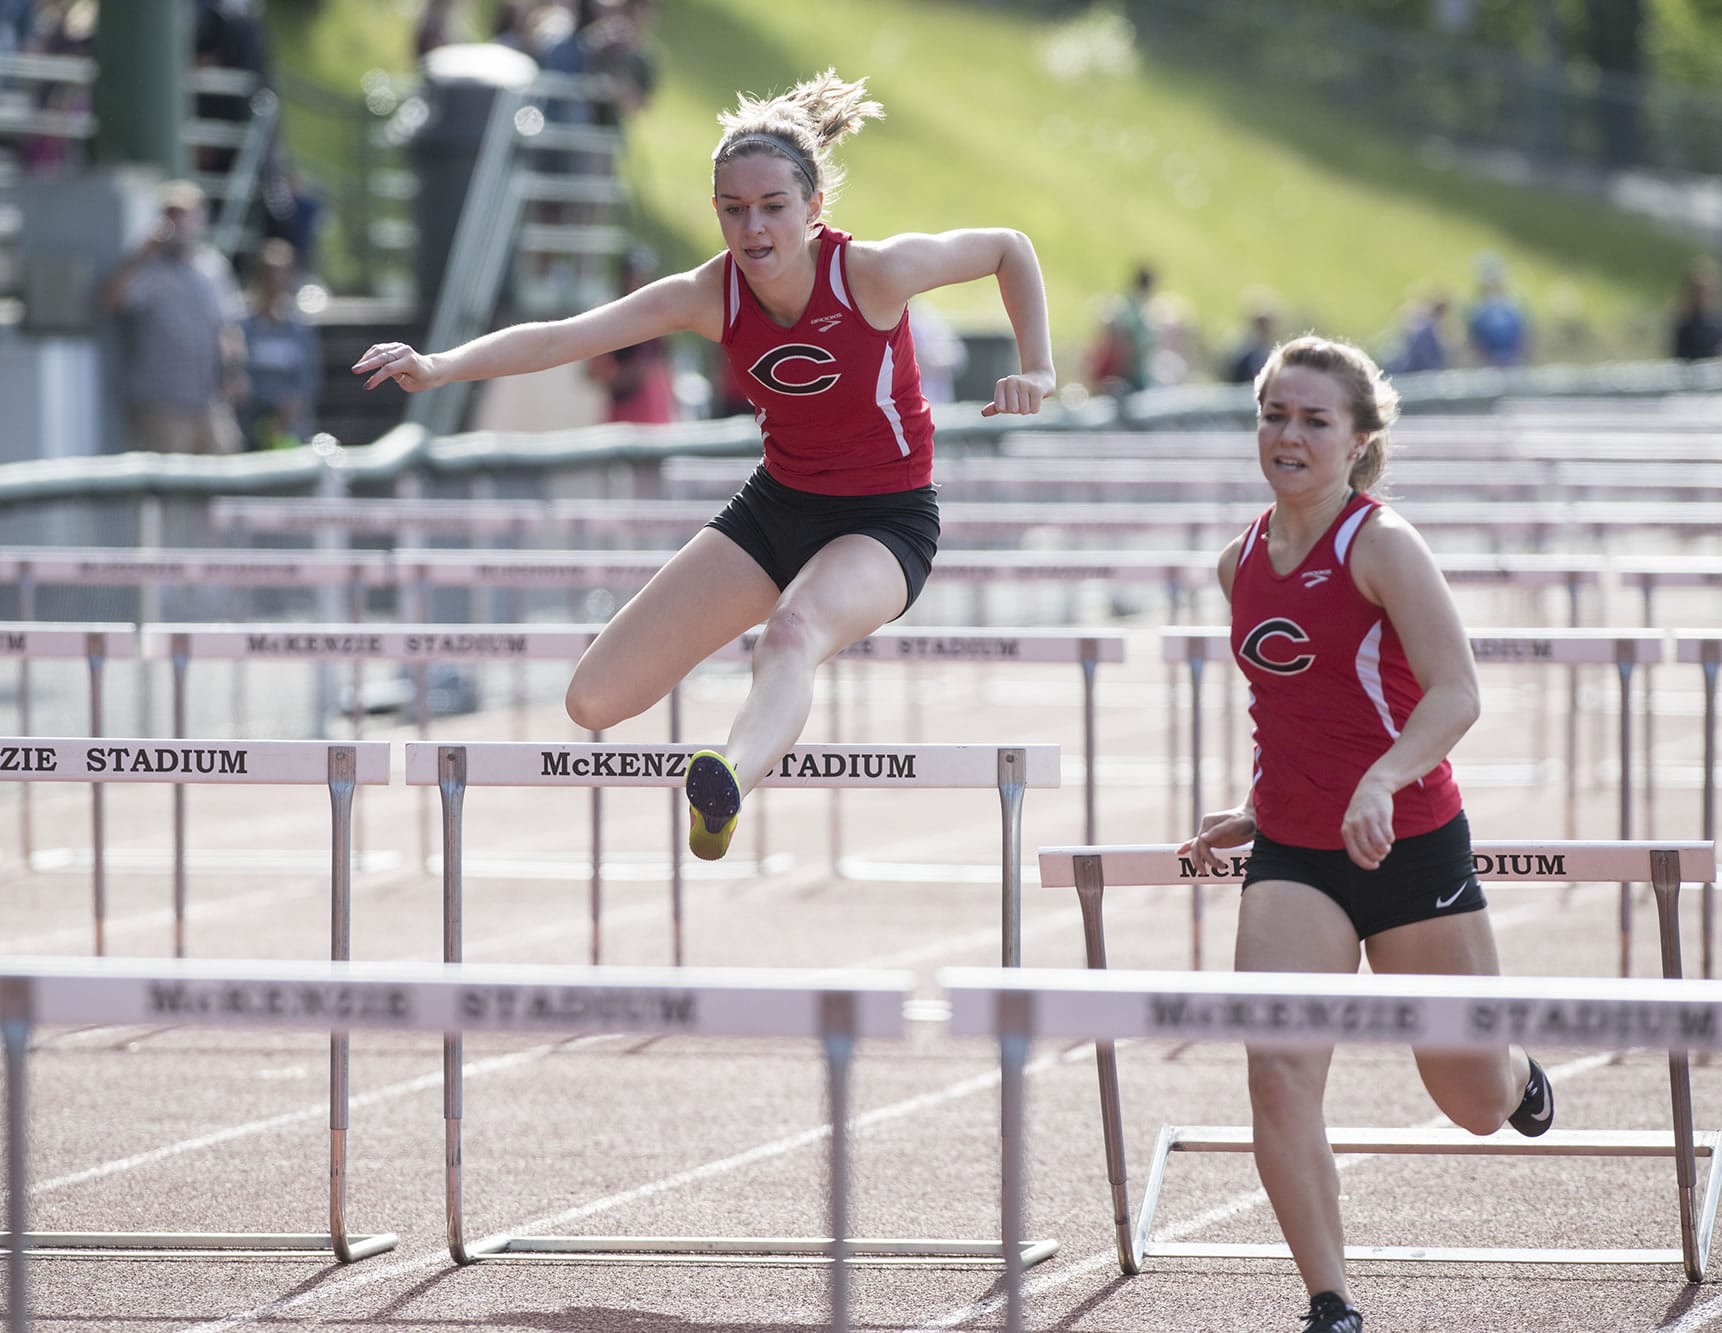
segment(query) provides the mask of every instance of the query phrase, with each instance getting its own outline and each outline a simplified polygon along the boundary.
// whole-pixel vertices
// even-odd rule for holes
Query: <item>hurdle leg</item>
[[[1203,800],[1201,762],[1202,743],[1201,688],[1202,670],[1201,645],[1192,639],[1190,660],[1191,706],[1191,789],[1192,803],[1190,829],[1200,828]],[[1191,885],[1191,927],[1192,971],[1202,970],[1204,887],[1199,877]]]
[[[1706,660],[1702,663],[1704,704],[1703,785],[1702,836],[1707,841],[1714,841],[1716,836],[1716,803],[1715,780],[1716,752],[1716,703],[1718,668],[1718,643],[1711,642],[1704,645]],[[1702,976],[1708,980],[1714,976],[1714,910],[1715,884],[1707,881],[1702,890]]]
[[[27,1123],[25,1071],[30,1025],[24,1011],[21,981],[7,986],[8,993],[0,997],[0,1005],[6,1012],[3,1028],[6,1081],[6,1149],[8,1192],[7,1214],[8,1272],[7,1302],[9,1333],[25,1333],[28,1327],[25,1238],[28,1234]]]
[[[592,965],[597,966],[601,961],[602,869],[603,845],[603,787],[592,786],[590,798],[590,828],[589,915],[591,931],[589,958]],[[602,731],[593,731],[589,734],[594,744],[602,740]],[[672,900],[679,894],[679,885],[672,885]],[[461,772],[464,784],[464,753]],[[672,846],[675,831],[672,826]]]
[[[1023,1333],[1024,1323],[1025,1150],[1025,1070],[1029,1040],[1030,1001],[1027,994],[1006,992],[999,996],[1001,1153],[1001,1242],[1003,1251],[1006,1306],[1005,1333]]]
[[[850,1298],[850,1243],[848,1234],[850,1162],[848,1132],[849,1110],[849,1079],[854,1046],[855,1016],[854,996],[849,994],[827,994],[822,1001],[821,1024],[827,1068],[830,1126],[829,1160],[830,1258],[831,1275],[830,1286],[831,1327],[834,1333],[848,1333]]]
[[[670,818],[669,852],[671,897],[672,964],[680,967],[684,961],[684,888],[682,851],[686,840],[687,802],[684,791],[671,786],[669,790]],[[682,723],[680,685],[672,687],[669,697],[669,739],[672,744],[681,744]],[[595,797],[599,789],[594,788]]]
[[[1002,845],[1002,941],[1003,967],[1021,966],[1021,814],[1027,778],[1027,755],[1022,748],[1001,748],[998,752],[998,787],[1001,805]]]
[[[467,772],[465,747],[453,746],[438,749],[438,784],[442,815],[442,847],[444,911],[444,963],[462,963],[462,815]],[[463,1230],[462,1197],[463,1038],[457,1032],[444,1036],[443,1065],[445,1132],[445,1208],[448,1245],[451,1257],[457,1265],[471,1264],[484,1250],[466,1245]]]
[[[1115,1240],[1121,1271],[1132,1276],[1140,1270],[1132,1234],[1133,1215],[1130,1203],[1115,1042],[1097,1039],[1095,1046],[1107,1174],[1113,1204]],[[1104,886],[1101,857],[1096,854],[1077,854],[1073,859],[1078,899],[1082,916],[1088,968],[1103,971],[1107,968],[1103,916]]]
[[[1083,722],[1085,769],[1084,841],[1088,846],[1098,843],[1096,806],[1097,796],[1096,754],[1097,744],[1095,709],[1095,681],[1097,669],[1098,642],[1086,639],[1083,644],[1080,666],[1083,679]]]
[[[1696,1155],[1688,1051],[1669,1051],[1674,1158],[1676,1169],[1684,1266],[1689,1282],[1698,1283],[1703,1279],[1716,1209],[1718,1174],[1714,1160],[1710,1169],[1710,1183],[1702,1211],[1696,1203]],[[1682,878],[1678,850],[1651,850],[1650,859],[1659,923],[1664,978],[1679,980],[1683,972],[1680,943],[1678,896]]]
[[[185,862],[186,836],[186,791],[184,783],[175,783],[173,787],[172,816],[173,838],[173,911],[174,957],[182,959],[185,955],[186,869]],[[189,663],[189,635],[177,632],[173,637],[171,647],[173,734],[177,739],[186,737],[186,679]]]
[[[30,870],[33,860],[33,836],[31,798],[31,784],[23,783],[18,785],[21,848],[23,865],[26,870]],[[17,705],[20,734],[26,736],[32,735],[31,706],[31,676],[28,656],[20,656],[18,660],[18,692]],[[18,582],[19,618],[27,621],[35,619],[35,579],[27,561],[20,564]]]
[[[350,1037],[346,1031],[331,1032],[330,1057],[330,1245],[338,1261],[346,1265],[395,1248],[398,1238],[393,1232],[351,1237],[346,1224],[346,1186]],[[329,783],[332,811],[331,961],[346,962],[351,960],[351,893],[353,798],[356,786],[357,754],[352,746],[329,747]]]
[[[92,847],[92,885],[94,928],[94,951],[97,956],[105,956],[106,878],[105,871],[105,824],[104,791],[101,783],[91,783]],[[90,688],[90,734],[94,737],[102,736],[102,672],[105,648],[100,633],[90,633],[87,650]]]
[[[1619,836],[1623,841],[1631,838],[1631,810],[1632,794],[1630,772],[1631,746],[1631,685],[1632,665],[1626,655],[1630,650],[1623,642],[1617,666],[1619,681]],[[1631,975],[1632,911],[1630,884],[1621,883],[1619,893],[1619,975],[1625,977]]]

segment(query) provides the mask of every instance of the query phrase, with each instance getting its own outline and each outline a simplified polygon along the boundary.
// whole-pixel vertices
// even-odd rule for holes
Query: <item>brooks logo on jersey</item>
[[[1301,575],[1303,585],[1306,590],[1314,588],[1324,583],[1330,578],[1332,573],[1331,569],[1305,570]]]
[[[1294,645],[1305,645],[1311,641],[1308,633],[1294,621],[1280,616],[1261,622],[1246,635],[1239,649],[1240,655],[1262,670],[1281,675],[1299,674],[1309,669],[1315,661],[1314,654],[1306,653],[1293,656],[1284,656],[1284,646],[1276,650],[1282,655],[1282,660],[1273,660],[1263,652],[1270,640],[1283,639]]]
[[[750,373],[763,384],[778,392],[791,395],[810,395],[822,393],[832,388],[841,377],[838,372],[798,381],[785,380],[778,372],[790,362],[803,361],[824,365],[834,364],[837,358],[830,350],[811,344],[788,344],[775,347],[762,355],[750,368]]]
[[[829,333],[831,329],[837,326],[843,318],[842,311],[817,317],[813,322],[814,326],[819,333],[824,334]]]

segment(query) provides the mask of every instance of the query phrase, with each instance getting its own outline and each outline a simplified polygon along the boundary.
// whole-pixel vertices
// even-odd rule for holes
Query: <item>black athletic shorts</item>
[[[1467,818],[1463,810],[1448,823],[1428,833],[1396,840],[1388,855],[1375,870],[1365,870],[1352,861],[1345,850],[1311,849],[1282,844],[1258,832],[1246,865],[1243,888],[1259,880],[1283,880],[1309,885],[1333,899],[1348,915],[1360,940],[1414,922],[1482,910],[1487,904],[1475,872]]]
[[[761,463],[728,505],[707,524],[732,539],[784,590],[818,550],[839,536],[858,533],[875,538],[889,549],[902,567],[908,595],[899,616],[916,601],[930,573],[940,531],[935,486],[875,495],[833,496],[795,490],[773,479]]]

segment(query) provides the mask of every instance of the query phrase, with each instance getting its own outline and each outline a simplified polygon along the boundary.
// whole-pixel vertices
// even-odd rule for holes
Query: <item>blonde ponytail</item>
[[[844,183],[844,171],[830,158],[831,147],[860,129],[867,120],[884,116],[882,105],[866,97],[866,78],[846,83],[831,68],[768,100],[739,93],[736,107],[717,116],[724,134],[713,154],[714,188],[716,169],[726,161],[772,151],[794,164],[806,188],[804,198],[823,190],[825,206],[829,210]]]

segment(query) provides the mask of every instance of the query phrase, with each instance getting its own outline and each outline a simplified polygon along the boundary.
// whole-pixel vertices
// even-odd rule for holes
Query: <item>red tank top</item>
[[[1245,535],[1233,581],[1231,642],[1234,655],[1249,684],[1256,748],[1252,787],[1258,829],[1278,842],[1312,848],[1341,849],[1341,823],[1356,785],[1370,765],[1390,747],[1423,695],[1385,611],[1367,600],[1354,586],[1348,562],[1355,536],[1380,505],[1366,494],[1354,496],[1296,569],[1284,575],[1274,572],[1267,547],[1272,508],[1259,517]],[[1394,833],[1398,839],[1438,829],[1460,813],[1461,796],[1445,759],[1436,769],[1394,795]]]
[[[922,394],[907,312],[889,332],[870,327],[855,305],[845,269],[849,235],[825,225],[820,232],[813,294],[796,324],[787,329],[773,322],[758,302],[730,255],[724,255],[725,318],[722,346],[753,407],[763,435],[765,468],[774,479],[794,489],[832,495],[882,494],[931,484],[933,439],[931,411]]]

